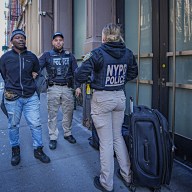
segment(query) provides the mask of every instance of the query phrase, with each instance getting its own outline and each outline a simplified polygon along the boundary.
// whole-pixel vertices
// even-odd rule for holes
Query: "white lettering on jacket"
[[[108,65],[107,70],[106,77],[105,86],[114,86],[123,85],[125,81],[125,77],[127,69],[127,64],[111,64],[113,65]]]
[[[53,64],[56,65],[69,65],[69,58],[53,58]]]

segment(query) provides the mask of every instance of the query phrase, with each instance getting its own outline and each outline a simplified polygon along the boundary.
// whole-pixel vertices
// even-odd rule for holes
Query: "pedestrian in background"
[[[63,116],[62,125],[64,132],[64,139],[73,144],[76,143],[76,139],[72,136],[72,122],[74,106],[74,96],[73,91],[75,88],[75,96],[79,96],[81,92],[80,84],[76,85],[74,82],[74,72],[77,67],[77,63],[75,57],[68,51],[64,50],[63,45],[64,47],[64,37],[62,33],[56,32],[53,36],[52,41],[53,49],[45,53],[39,58],[41,69],[46,68],[48,75],[48,87],[47,91],[48,105],[48,127],[50,140],[49,144],[49,148],[53,150],[56,149],[58,136],[59,133],[57,125],[57,116],[59,108],[61,105]]]
[[[7,111],[8,117],[8,127],[10,143],[12,147],[12,153],[11,164],[14,166],[18,165],[20,161],[20,143],[19,136],[20,120],[23,112],[23,114],[31,130],[33,142],[34,152],[34,157],[38,159],[44,163],[50,163],[50,158],[43,152],[42,133],[42,129],[40,119],[40,101],[38,96],[36,92],[36,86],[34,80],[35,74],[39,72],[40,68],[38,58],[31,52],[27,50],[26,45],[26,36],[23,30],[17,29],[12,32],[11,38],[11,42],[13,45],[12,50],[8,51],[1,57],[0,62],[0,68],[1,74],[5,84],[4,89],[4,103]]]
[[[102,31],[102,43],[100,47],[95,49],[86,55],[82,64],[76,71],[76,80],[80,83],[85,83],[92,74],[93,79],[91,83],[91,87],[93,91],[91,102],[91,115],[98,134],[100,145],[100,163],[101,167],[100,176],[96,176],[94,179],[94,183],[95,187],[102,191],[113,191],[114,160],[113,156],[115,151],[120,168],[117,173],[118,176],[128,188],[130,188],[131,180],[130,160],[124,139],[123,139],[121,130],[124,118],[124,113],[126,105],[126,98],[123,90],[125,83],[137,77],[138,73],[138,67],[133,52],[126,48],[120,32],[120,27],[115,24],[107,24]]]

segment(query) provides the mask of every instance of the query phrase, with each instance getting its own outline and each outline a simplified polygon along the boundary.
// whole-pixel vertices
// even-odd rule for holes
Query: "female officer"
[[[117,173],[117,176],[122,180],[125,185],[129,188],[131,180],[130,161],[127,149],[121,132],[124,115],[126,98],[123,90],[126,82],[137,77],[138,73],[138,69],[133,52],[126,48],[120,32],[120,27],[115,24],[110,23],[105,26],[102,31],[102,43],[100,47],[95,49],[86,55],[82,64],[76,71],[76,80],[81,83],[85,83],[91,75],[92,79],[91,86],[93,93],[91,101],[91,115],[100,140],[100,161],[101,167],[100,176],[96,176],[94,179],[94,183],[95,187],[102,191],[113,191],[114,158],[113,156],[115,151],[120,168]]]

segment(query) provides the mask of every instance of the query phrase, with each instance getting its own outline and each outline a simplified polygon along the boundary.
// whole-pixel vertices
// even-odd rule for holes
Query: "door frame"
[[[165,0],[161,0],[159,1],[160,7],[159,5],[160,9],[160,33],[159,35],[160,39],[160,53],[159,51],[160,59],[159,65],[160,71],[160,90],[159,97],[160,95],[159,109],[165,116],[168,120],[169,108],[169,89],[166,85],[166,81],[167,83],[169,80],[169,60],[167,56],[167,53],[169,49],[169,1]]]

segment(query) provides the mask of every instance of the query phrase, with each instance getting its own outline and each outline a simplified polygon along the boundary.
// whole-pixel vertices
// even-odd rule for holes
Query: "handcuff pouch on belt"
[[[72,77],[71,77],[67,79],[67,86],[70,88],[74,89],[74,82]]]
[[[12,91],[9,91],[5,90],[4,93],[4,97],[6,100],[13,101],[19,98],[19,95],[16,93]]]

